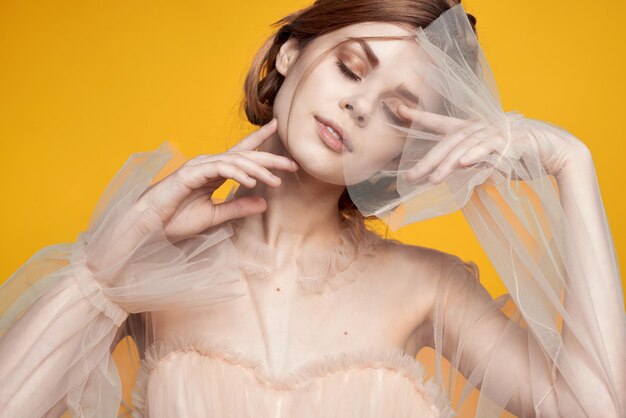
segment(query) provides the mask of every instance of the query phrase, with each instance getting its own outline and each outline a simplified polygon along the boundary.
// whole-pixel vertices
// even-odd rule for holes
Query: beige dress
[[[376,315],[376,307],[367,294],[382,278],[371,274],[373,257],[383,240],[369,231],[362,237],[357,251],[355,232],[349,228],[343,228],[340,244],[314,254],[301,254],[294,266],[278,270],[272,248],[247,236],[235,234],[229,240],[235,250],[232,254],[223,251],[222,257],[235,257],[239,260],[244,284],[248,290],[247,295],[195,312],[183,309],[173,312],[152,314],[149,321],[159,338],[146,349],[133,393],[134,417],[299,417],[440,417],[451,416],[445,397],[434,382],[428,379],[424,367],[398,346],[377,341],[374,336],[386,327],[358,311],[371,306],[370,316]],[[252,294],[270,304],[276,298],[276,311],[268,311],[259,299],[254,306]],[[238,229],[242,222],[235,221],[221,227]],[[329,317],[334,317],[334,322],[322,327]],[[333,335],[341,336],[333,348]],[[363,301],[352,304],[351,300],[359,298]],[[280,305],[281,298],[289,304]]]
[[[436,417],[447,416],[436,403],[438,388],[431,382],[424,382],[424,368],[411,357],[398,350],[379,350],[375,349],[344,353],[308,363],[304,366],[284,375],[272,375],[257,361],[234,350],[189,342],[151,346],[144,360],[133,398],[136,417],[288,417],[352,417],[356,418],[381,417]]]
[[[60,416],[66,408],[83,418],[127,416],[172,417],[473,417],[500,416],[504,405],[523,416],[557,416],[555,389],[567,400],[557,410],[585,411],[587,416],[604,416],[597,409],[621,411],[617,363],[608,362],[604,347],[617,347],[624,334],[622,307],[614,317],[614,342],[597,334],[598,322],[587,292],[569,293],[565,307],[558,296],[562,291],[590,283],[585,276],[567,276],[567,287],[557,274],[563,267],[538,240],[557,236],[541,230],[543,223],[518,195],[513,210],[497,209],[505,200],[488,198],[493,189],[481,188],[469,209],[490,215],[474,225],[490,243],[487,247],[511,293],[493,299],[480,283],[477,266],[445,253],[394,243],[368,232],[356,239],[351,228],[343,229],[337,243],[322,250],[312,244],[291,262],[280,261],[269,246],[240,232],[239,222],[229,222],[172,243],[161,225],[132,247],[119,252],[118,233],[128,214],[136,215],[134,203],[148,187],[187,160],[167,143],[154,152],[133,154],[104,192],[88,227],[75,242],[52,245],[37,252],[0,287],[0,418]],[[562,319],[586,350],[575,360],[557,329]],[[496,232],[508,233],[529,224],[522,247],[503,244]],[[423,345],[433,346],[435,357],[422,360],[418,351]],[[87,264],[87,260],[109,260],[100,269]],[[556,200],[545,196],[535,202],[553,207]],[[599,378],[590,384],[577,385],[581,377]],[[515,214],[528,214],[519,221],[504,222]],[[113,343],[125,334],[133,338],[123,338],[112,356]],[[589,365],[588,374],[578,374],[580,364]],[[576,323],[577,318],[592,325],[586,328]],[[600,407],[591,399],[602,395]],[[572,382],[571,389],[555,383]]]
[[[404,350],[414,319],[424,315],[420,301],[400,285],[404,282],[385,276],[390,265],[381,260],[382,243],[391,243],[371,232],[360,234],[348,226],[342,230],[336,244],[301,253],[290,263],[279,262],[270,246],[238,232],[242,220],[227,222],[174,243],[169,241],[161,226],[120,256],[107,257],[118,243],[116,232],[140,195],[161,175],[167,175],[185,158],[166,143],[157,151],[133,155],[104,192],[87,229],[75,242],[49,246],[36,253],[0,288],[0,382],[0,418],[58,416],[66,409],[81,417],[143,416],[148,417],[360,417],[449,417],[452,413],[444,390],[427,378],[425,368]],[[87,263],[90,259],[110,261],[99,269]],[[397,302],[400,294],[407,294],[404,303]]]

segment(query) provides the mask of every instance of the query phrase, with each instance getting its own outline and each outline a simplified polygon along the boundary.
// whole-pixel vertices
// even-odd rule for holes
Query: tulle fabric
[[[165,164],[183,161],[180,153],[165,143],[158,151],[133,155],[115,177],[101,198],[87,232],[83,232],[75,243],[54,245],[41,250],[7,280],[0,290],[2,320],[0,324],[0,380],[2,387],[0,393],[1,417],[42,417],[60,401],[78,417],[112,417],[117,415],[122,393],[122,384],[110,353],[114,339],[129,314],[167,309],[178,306],[196,307],[205,306],[237,298],[246,292],[241,286],[237,259],[229,256],[235,251],[229,239],[233,231],[228,228],[215,229],[173,244],[166,237],[162,228],[156,228],[124,256],[111,261],[104,267],[95,271],[86,264],[87,255],[96,259],[104,259],[117,243],[112,241],[112,226],[118,224],[121,216],[129,213],[129,207],[154,180],[173,169]],[[134,328],[131,333],[138,342],[149,338],[149,328]]]
[[[253,280],[267,280],[275,270],[275,254],[261,242],[237,233],[241,222],[233,221],[173,244],[160,231],[144,241],[113,269],[117,275],[101,275],[85,266],[85,255],[97,228],[82,234],[76,243],[51,246],[37,253],[0,288],[0,298],[3,302],[0,376],[4,390],[0,392],[1,416],[20,417],[43,416],[62,402],[77,416],[117,417],[124,383],[134,388],[132,405],[122,409],[136,416],[272,416],[382,416],[498,416],[519,386],[497,380],[501,369],[532,391],[538,409],[552,390],[556,367],[534,333],[519,333],[529,327],[509,294],[493,301],[480,284],[477,266],[457,258],[446,259],[438,278],[433,323],[436,356],[417,361],[396,347],[380,348],[373,339],[371,348],[320,357],[287,374],[271,375],[257,360],[238,348],[201,338],[161,339],[149,314],[164,309],[187,310],[194,316],[193,311],[222,303],[224,307],[246,293],[244,275]],[[340,243],[313,257],[298,260],[298,285],[310,296],[332,293],[363,281],[372,267],[373,256],[387,241],[368,231],[357,240],[353,229],[343,230]],[[127,179],[121,183],[113,181],[119,193],[141,195],[175,151],[164,145],[159,150],[132,157],[118,175]],[[116,334],[122,331],[133,339],[142,358],[137,379],[122,382],[110,353]],[[463,348],[477,343],[482,345],[480,367],[468,370]],[[475,340],[473,333],[492,322],[496,325],[493,346],[483,339]],[[481,384],[480,401],[468,408],[470,396],[477,385]],[[512,318],[504,325],[493,321],[495,312]],[[451,337],[458,350],[444,353],[442,349]],[[102,219],[110,219],[114,211],[100,211]],[[104,193],[114,201],[122,201],[120,194]],[[522,353],[527,364],[510,355]],[[543,303],[539,300],[528,300],[524,306]],[[426,369],[434,370],[433,377],[427,376]],[[129,349],[124,356],[137,356]],[[141,314],[144,321],[133,321]],[[514,289],[524,288],[520,281]],[[131,169],[135,176],[126,176]]]
[[[183,318],[196,320],[212,307],[222,311],[248,292],[248,280],[267,284],[276,270],[276,255],[271,247],[257,239],[239,233],[244,220],[233,220],[172,244],[159,227],[122,258],[110,258],[106,267],[96,270],[87,264],[88,256],[103,260],[116,244],[112,229],[129,210],[129,206],[154,182],[171,172],[184,157],[166,142],[156,151],[132,155],[103,194],[88,231],[81,233],[76,243],[54,245],[38,252],[0,288],[0,299],[3,303],[0,347],[1,417],[57,416],[67,408],[74,416],[89,417],[133,416],[138,417],[186,416],[271,417],[408,417],[417,416],[446,418],[454,415],[444,391],[427,376],[424,366],[398,347],[381,345],[373,339],[370,346],[339,353],[319,355],[287,373],[273,373],[242,347],[222,341],[219,328],[211,338],[182,319],[173,338],[162,331],[158,314],[169,311],[181,314]],[[335,292],[358,282],[364,282],[376,254],[388,242],[370,230],[345,226],[339,236],[339,243],[315,253],[309,252],[297,258],[294,272],[303,300]],[[131,401],[122,398],[124,388],[133,388]],[[356,312],[348,312],[352,322],[364,319]],[[111,354],[119,340],[115,363]]]
[[[325,356],[307,363],[288,374],[275,375],[267,371],[259,361],[224,344],[193,339],[171,341],[150,346],[143,361],[133,396],[133,403],[136,407],[133,417],[138,418],[148,417],[155,418],[178,416],[193,417],[295,417],[301,418],[312,417],[396,418],[415,417],[451,417],[455,414],[448,408],[446,398],[437,385],[426,378],[426,372],[422,365],[398,348],[377,349],[371,347],[357,351]]]
[[[538,416],[555,410],[556,395],[563,406],[573,405],[586,416],[598,416],[599,411],[608,416],[626,416],[623,393],[617,389],[623,385],[623,364],[613,371],[608,360],[624,357],[614,351],[626,345],[626,321],[623,310],[624,302],[618,265],[593,166],[582,166],[578,174],[589,183],[558,185],[555,176],[577,139],[559,126],[525,117],[516,111],[503,112],[493,75],[463,8],[459,3],[441,15],[427,27],[417,29],[415,41],[419,49],[419,59],[403,58],[413,76],[400,80],[411,86],[418,85],[422,96],[417,108],[448,117],[500,127],[507,145],[464,167],[456,166],[443,182],[433,183],[426,177],[410,182],[404,174],[422,159],[440,142],[447,139],[445,134],[423,127],[418,120],[408,127],[390,124],[404,143],[401,155],[362,182],[363,170],[356,164],[344,164],[350,196],[362,213],[379,217],[395,230],[410,223],[461,210],[510,293],[491,301],[480,284],[478,266],[457,259],[442,271],[434,321],[434,343],[437,354],[437,379],[445,386],[455,410],[464,410],[464,416],[499,416],[507,405],[517,402],[519,415]],[[590,282],[600,283],[612,293],[602,303],[590,289]],[[464,404],[475,388],[481,388],[474,408]],[[469,356],[477,346],[482,348],[480,361]],[[600,388],[604,396],[594,399],[591,388]],[[562,142],[562,149],[541,149]],[[520,397],[527,399],[526,408],[520,406]],[[453,367],[444,369],[447,358]],[[380,119],[374,111],[368,117]],[[560,141],[547,141],[552,136]]]

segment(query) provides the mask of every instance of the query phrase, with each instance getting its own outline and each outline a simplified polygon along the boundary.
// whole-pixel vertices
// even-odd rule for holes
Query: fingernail
[[[442,172],[436,171],[435,172],[431,174],[428,178],[431,183],[438,183],[440,179],[439,178],[439,177],[441,173]]]

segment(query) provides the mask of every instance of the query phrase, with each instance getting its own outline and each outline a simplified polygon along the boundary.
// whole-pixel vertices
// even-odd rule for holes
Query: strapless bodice
[[[222,345],[181,341],[154,344],[146,350],[133,394],[133,402],[136,407],[134,416],[155,418],[174,417],[204,417],[245,418],[258,417],[291,418],[322,417],[363,418],[452,417],[447,401],[433,381],[424,381],[425,371],[421,364],[397,347],[379,348],[371,347],[361,350],[323,356],[286,373],[281,374],[271,373],[258,361]]]

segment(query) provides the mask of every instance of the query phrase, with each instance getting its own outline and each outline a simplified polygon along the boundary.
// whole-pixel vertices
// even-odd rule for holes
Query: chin
[[[302,159],[294,158],[300,166],[307,174],[325,183],[336,185],[345,186],[345,182],[343,176],[343,172],[337,172],[337,169],[328,165],[327,162],[319,161],[311,161],[310,157]]]
[[[323,151],[326,150],[313,146],[297,146],[298,144],[294,144],[288,148],[290,155],[300,166],[300,170],[304,170],[309,175],[320,181],[330,184],[336,185],[345,186],[345,183],[341,159],[334,158]]]
[[[343,169],[342,156],[329,149],[319,137],[316,131],[312,129],[305,133],[301,131],[297,133],[292,127],[286,141],[279,131],[280,140],[290,156],[299,164],[300,170],[304,170],[308,175],[318,180],[329,184],[345,186]],[[294,126],[298,126],[298,121],[293,121]]]

